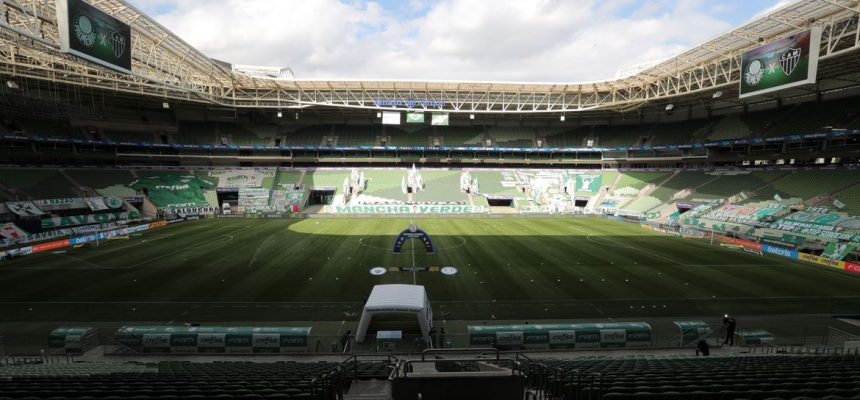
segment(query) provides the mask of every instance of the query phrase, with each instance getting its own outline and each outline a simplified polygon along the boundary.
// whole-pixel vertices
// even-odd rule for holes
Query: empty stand
[[[836,399],[857,398],[860,388],[855,376],[860,370],[860,358],[853,356],[776,355],[737,355],[713,357],[645,356],[607,357],[600,356],[571,359],[540,359],[534,361],[547,369],[548,380],[545,384],[547,391],[570,398],[577,394],[585,398],[622,399],[791,399],[821,398]],[[554,375],[548,371],[558,371]]]
[[[770,185],[760,189],[749,200],[750,202],[768,200],[773,199],[776,194],[785,199],[794,198],[805,200],[817,195],[833,193],[856,183],[857,179],[856,173],[848,171],[843,172],[837,171],[798,171],[780,179],[776,180]]]

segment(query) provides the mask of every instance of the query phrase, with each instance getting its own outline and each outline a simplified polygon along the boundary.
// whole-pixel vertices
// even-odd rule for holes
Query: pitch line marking
[[[461,236],[454,236],[462,242],[460,243],[449,246],[443,247],[436,247],[437,250],[447,250],[464,246],[467,244],[467,239]],[[368,236],[364,236],[358,240],[359,244],[364,247],[381,250],[391,250],[391,247],[383,247],[370,245],[363,242],[364,239],[368,238]]]
[[[685,265],[685,263],[672,259],[668,257],[641,249],[637,247],[619,242],[608,238],[603,235],[597,234],[593,234],[583,230],[577,227],[571,227],[571,228],[580,232],[586,234],[586,240],[590,241],[593,243],[599,243],[592,239],[594,237],[598,237],[606,240],[619,246],[635,250],[661,259],[666,260],[674,264],[681,265]]]
[[[260,252],[272,238],[276,237],[274,236],[270,236],[262,242],[257,248],[248,266],[250,267],[257,261],[257,257]]]
[[[176,255],[188,250],[183,248],[181,248],[176,251],[163,254],[159,256],[147,259],[129,266],[126,268],[133,268],[150,263],[157,260],[167,257]],[[200,245],[195,246],[194,249],[206,248],[214,246],[219,246],[234,240],[233,236],[229,234],[224,234],[218,238],[227,238],[227,240],[220,239],[216,240]]]

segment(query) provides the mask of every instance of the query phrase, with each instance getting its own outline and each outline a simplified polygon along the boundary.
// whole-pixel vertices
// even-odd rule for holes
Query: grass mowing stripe
[[[532,311],[544,316],[540,303],[555,304],[548,313],[592,313],[596,307],[608,315],[617,315],[619,309],[665,301],[676,315],[702,310],[705,303],[755,306],[758,313],[795,307],[805,297],[823,303],[853,301],[859,277],[770,256],[754,256],[707,244],[642,230],[638,226],[600,219],[484,219],[430,218],[417,220],[419,226],[430,234],[440,251],[428,256],[419,245],[414,255],[417,266],[455,266],[461,271],[452,277],[430,272],[417,273],[418,283],[426,286],[432,303],[459,307],[454,318],[477,313],[485,317],[490,310],[498,315],[530,317]],[[55,304],[102,304],[115,311],[114,302],[153,304],[154,321],[168,321],[188,310],[209,310],[216,315],[232,304],[262,305],[279,304],[277,319],[330,318],[332,314],[314,308],[313,304],[333,304],[339,312],[352,311],[377,283],[412,283],[412,273],[390,272],[378,278],[367,273],[372,266],[395,267],[412,265],[412,253],[391,254],[390,247],[396,235],[410,224],[408,219],[369,219],[245,220],[241,219],[208,220],[174,225],[122,241],[112,241],[99,248],[73,250],[66,255],[33,255],[2,264],[0,303],[11,301],[33,302],[46,301]],[[491,304],[476,311],[457,304]],[[160,315],[157,304],[178,304]],[[21,317],[3,313],[0,306],[0,319]],[[759,306],[754,299],[773,303]],[[49,309],[44,318],[57,317]]]

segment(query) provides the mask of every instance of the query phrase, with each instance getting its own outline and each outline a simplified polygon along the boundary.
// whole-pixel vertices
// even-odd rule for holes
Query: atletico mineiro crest
[[[110,32],[110,41],[114,55],[119,59],[125,51],[126,47],[126,42],[125,37],[121,34],[117,32]]]
[[[779,54],[779,60],[781,68],[786,75],[790,75],[794,71],[797,66],[800,59],[801,53],[801,48],[791,48]]]

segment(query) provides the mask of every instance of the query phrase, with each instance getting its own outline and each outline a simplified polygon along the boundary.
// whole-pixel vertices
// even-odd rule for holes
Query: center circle
[[[382,246],[374,244],[374,237],[369,236],[365,236],[358,239],[359,245],[369,248],[373,249],[384,250],[390,251],[393,246]],[[436,245],[436,250],[442,250],[451,249],[464,246],[467,242],[466,238],[459,236],[453,236],[452,239],[456,239],[459,243],[454,243],[447,246],[441,245],[441,247],[437,241]],[[391,241],[393,244],[394,237],[392,237]],[[422,244],[417,244],[420,246]]]

